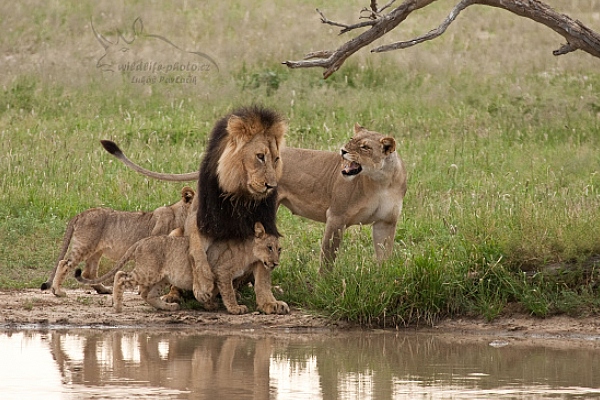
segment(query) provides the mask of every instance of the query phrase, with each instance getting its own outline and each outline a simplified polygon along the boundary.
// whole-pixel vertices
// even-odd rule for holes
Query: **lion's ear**
[[[386,156],[387,155],[395,151],[396,147],[396,143],[394,138],[390,137],[385,137],[379,140],[382,145],[383,152]]]
[[[354,132],[357,133],[358,133],[364,130],[365,128],[361,126],[357,121],[354,126]]]
[[[232,137],[236,139],[240,139],[243,141],[249,141],[252,137],[254,132],[252,128],[243,118],[236,115],[231,115],[228,120],[227,125],[227,130]]]
[[[257,238],[261,238],[265,236],[266,233],[264,227],[261,222],[256,222],[254,226],[255,233],[255,237]]]

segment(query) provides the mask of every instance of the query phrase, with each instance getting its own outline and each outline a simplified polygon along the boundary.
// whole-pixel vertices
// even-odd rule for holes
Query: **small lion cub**
[[[41,285],[41,290],[51,289],[52,293],[60,297],[64,297],[68,294],[62,288],[62,284],[70,271],[81,263],[85,262],[83,275],[91,279],[96,277],[101,257],[116,261],[123,257],[127,250],[139,240],[151,236],[166,235],[174,229],[183,226],[192,206],[196,191],[186,185],[181,191],[181,200],[169,206],[162,206],[150,212],[141,212],[119,211],[106,208],[95,208],[89,209],[73,217],[68,224],[60,254],[54,268],[47,281]],[[105,294],[113,293],[111,289],[102,285],[100,281],[92,286],[98,293]]]
[[[172,235],[151,237],[140,240],[129,249],[112,271],[96,280],[88,280],[82,277],[80,270],[76,271],[76,279],[84,284],[106,279],[114,274],[113,301],[115,312],[122,312],[124,289],[134,290],[138,285],[140,294],[145,301],[157,309],[174,311],[179,309],[179,304],[166,302],[161,299],[161,293],[167,283],[185,290],[192,290],[193,279],[189,254],[189,237],[177,237],[174,232]],[[261,306],[260,300],[266,304],[267,312],[275,306],[271,303],[275,302],[277,309],[287,308],[287,304],[275,300],[270,288],[270,271],[279,264],[280,246],[277,236],[266,234],[263,225],[257,221],[255,225],[255,235],[253,239],[240,242],[222,242],[211,245],[207,253],[209,262],[217,277],[217,285],[227,310],[234,315],[248,312],[247,307],[237,303],[232,280],[254,271],[259,267],[268,270],[268,279],[261,279],[267,283],[255,284],[257,303]],[[130,260],[134,260],[135,266],[132,272],[118,271]],[[212,310],[215,306],[214,301],[218,292],[214,290],[213,297],[206,307]],[[265,289],[270,293],[265,295]]]

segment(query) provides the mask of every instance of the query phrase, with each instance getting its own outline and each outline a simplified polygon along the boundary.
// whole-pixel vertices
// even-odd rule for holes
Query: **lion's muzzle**
[[[343,161],[342,175],[350,177],[357,175],[362,172],[362,168],[361,164],[357,162],[350,159],[348,155],[348,151],[343,148],[340,150]]]
[[[263,261],[263,264],[265,268],[269,271],[273,270],[280,264],[277,262]]]

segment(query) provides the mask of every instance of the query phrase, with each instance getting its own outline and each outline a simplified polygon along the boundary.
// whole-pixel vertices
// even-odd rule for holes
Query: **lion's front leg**
[[[220,278],[218,280],[218,286],[221,296],[223,302],[229,313],[236,315],[244,314],[248,313],[248,308],[244,305],[239,305],[236,298],[236,294],[231,277],[232,276]]]
[[[331,216],[329,212],[328,212],[324,235],[321,248],[321,266],[320,270],[321,274],[324,270],[330,270],[332,265],[336,258],[336,254],[340,246],[346,226],[344,222],[338,217]]]
[[[267,270],[259,261],[253,265],[255,283],[254,287],[258,309],[266,314],[289,314],[289,306],[285,302],[276,300],[272,292],[271,283],[271,270]]]
[[[210,245],[210,239],[202,236],[199,233],[196,228],[190,235],[189,253],[193,261],[192,269],[193,279],[193,290],[195,298],[202,303],[209,303],[211,299],[215,284],[215,278],[207,258],[206,251]]]
[[[392,255],[395,235],[396,227],[396,222],[392,223],[383,221],[378,221],[373,224],[372,230],[372,234],[376,258],[379,263],[387,259]]]

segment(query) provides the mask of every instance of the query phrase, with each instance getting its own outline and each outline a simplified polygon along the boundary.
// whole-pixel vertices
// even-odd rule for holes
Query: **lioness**
[[[69,272],[81,262],[85,262],[84,276],[90,278],[96,277],[100,259],[103,255],[114,261],[122,257],[129,247],[141,239],[151,236],[168,234],[171,230],[183,226],[190,210],[196,192],[186,185],[181,192],[181,200],[169,206],[160,207],[151,212],[135,212],[117,211],[106,208],[95,208],[89,209],[73,217],[68,224],[60,254],[48,281],[42,284],[41,290],[51,289],[56,296],[62,297],[66,296],[66,292],[61,288],[62,283]],[[100,294],[110,294],[112,290],[99,283],[92,286]],[[64,258],[70,246],[70,256]]]
[[[373,224],[372,231],[376,257],[380,262],[392,254],[396,225],[402,210],[403,201],[407,188],[407,174],[403,162],[396,152],[396,142],[394,138],[366,129],[357,124],[354,128],[354,136],[341,149],[341,160],[339,154],[331,152],[293,148],[286,148],[282,153],[284,168],[278,189],[278,202],[286,207],[293,213],[326,224],[321,249],[321,255],[326,267],[334,261],[345,230],[349,226],[363,224]]]
[[[126,288],[133,289],[138,285],[142,298],[157,309],[173,311],[179,309],[179,304],[165,303],[159,296],[167,283],[182,289],[192,291],[193,283],[192,268],[189,255],[190,238],[173,236],[155,236],[140,240],[129,249],[110,272],[95,280],[83,279],[80,269],[76,270],[75,277],[81,283],[94,284],[110,279],[114,274],[113,300],[116,313],[122,311],[123,293]],[[271,272],[279,263],[280,248],[277,236],[267,234],[262,224],[256,222],[254,238],[241,241],[234,240],[215,242],[208,248],[207,257],[217,279],[218,291],[214,289],[211,301],[204,304],[208,309],[216,308],[215,299],[219,291],[225,306],[230,314],[242,314],[248,312],[247,306],[237,304],[233,280],[253,272],[255,279],[255,292],[258,309],[268,314],[276,313],[281,314],[290,312],[287,303],[275,299],[271,290]],[[132,259],[135,263],[135,267],[132,272],[119,271]]]
[[[394,138],[367,129],[358,124],[354,125],[354,136],[341,149],[341,153],[286,147],[282,148],[283,172],[277,186],[278,195],[277,202],[284,205],[295,214],[314,220],[327,223],[321,247],[322,265],[327,266],[334,261],[345,229],[349,226],[360,224],[373,224],[372,230],[376,257],[381,262],[392,254],[396,225],[402,210],[403,201],[407,188],[407,173],[403,162],[396,152],[396,142]],[[103,141],[104,148],[129,167],[144,175],[158,179],[170,181],[187,181],[199,178],[197,173],[177,174],[162,174],[147,170],[134,163],[125,156],[115,143],[108,141]]]

